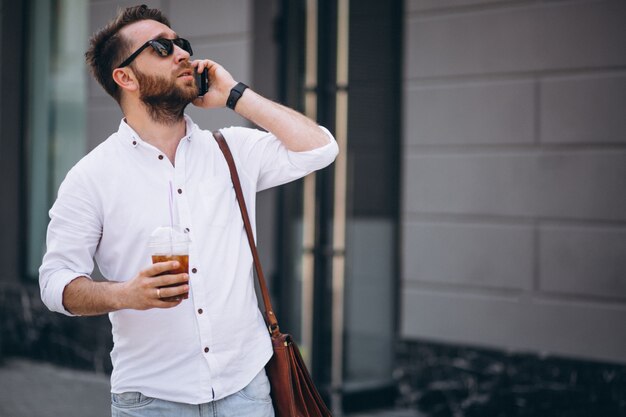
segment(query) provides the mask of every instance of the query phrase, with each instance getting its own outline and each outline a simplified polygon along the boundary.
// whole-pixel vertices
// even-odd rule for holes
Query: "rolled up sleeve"
[[[329,143],[326,145],[309,151],[301,152],[295,152],[287,150],[289,160],[292,165],[304,171],[311,172],[324,168],[331,164],[335,159],[338,154],[338,146],[334,137],[326,128],[319,126],[329,138]]]
[[[338,146],[333,136],[326,128],[319,126],[328,135],[328,144],[309,151],[295,152],[286,148],[280,140],[270,133],[254,129],[242,128],[230,128],[221,130],[235,156],[239,159],[241,168],[252,178],[256,178],[257,192],[301,178],[312,172],[325,168],[334,161],[338,153]]]
[[[84,177],[74,168],[67,176],[60,188],[57,199],[49,213],[51,219],[48,228],[46,242],[46,251],[39,272],[39,278],[41,297],[45,305],[52,311],[61,313],[70,316],[74,315],[63,306],[63,293],[67,285],[76,278],[83,276],[90,278],[94,265],[93,256],[101,236],[102,225],[101,218],[94,200],[93,191],[87,186]]]

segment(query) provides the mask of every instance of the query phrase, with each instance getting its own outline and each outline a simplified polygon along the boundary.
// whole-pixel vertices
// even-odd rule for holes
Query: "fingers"
[[[209,72],[215,72],[219,66],[216,62],[208,59],[205,59],[201,60],[195,60],[191,62],[192,66],[192,67],[196,68],[197,73],[201,73],[205,68],[209,68]]]
[[[177,269],[180,265],[178,261],[169,261],[165,262],[161,262],[155,263],[140,272],[140,275],[147,277],[155,277],[166,272],[171,271]]]
[[[186,273],[169,273],[181,266],[178,261],[168,261],[153,264],[141,271],[134,281],[131,292],[135,294],[134,299],[133,308],[141,310],[153,308],[168,308],[175,307],[188,297],[189,287],[189,275]]]
[[[168,304],[172,302],[179,302],[188,298],[189,298],[189,286],[185,284],[168,287],[160,287],[156,289],[156,297],[159,302],[164,302]]]
[[[165,309],[175,307],[180,304],[183,300],[183,298],[176,298],[178,299],[170,300],[161,300],[159,301],[160,305],[155,306],[155,308]]]
[[[149,286],[151,291],[156,290],[156,298],[161,302],[167,303],[163,305],[157,305],[157,307],[165,308],[174,306],[184,299],[188,298],[189,286],[189,276],[187,273],[169,274],[166,273],[149,279]],[[177,302],[172,305],[171,302]]]
[[[228,71],[218,63],[209,59],[204,59],[200,60],[196,60],[191,63],[198,73],[202,72],[205,68],[208,69],[209,77],[211,86],[229,92],[233,85],[235,84],[234,79]]]
[[[160,287],[178,285],[187,284],[189,280],[189,275],[186,273],[181,273],[177,274],[167,274],[154,277],[150,278],[150,286],[157,288]]]

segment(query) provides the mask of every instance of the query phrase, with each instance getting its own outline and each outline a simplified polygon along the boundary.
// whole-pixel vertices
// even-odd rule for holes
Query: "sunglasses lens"
[[[193,55],[192,49],[190,43],[186,40],[181,38],[171,39],[167,39],[163,38],[150,41],[150,44],[153,48],[161,57],[165,57],[171,55],[173,51],[173,44],[179,47],[187,52],[191,55]]]
[[[181,38],[177,38],[171,41],[173,42],[173,43],[190,54],[190,55],[194,55],[189,41],[185,39]]]
[[[172,53],[173,49],[172,41],[168,39],[159,39],[152,41],[150,44],[153,48],[160,56],[164,57],[169,55]]]

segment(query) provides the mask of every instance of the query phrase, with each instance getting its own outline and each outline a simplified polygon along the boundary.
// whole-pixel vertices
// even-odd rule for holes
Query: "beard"
[[[192,83],[181,86],[177,85],[177,76],[173,75],[169,78],[164,76],[156,75],[149,75],[142,72],[135,68],[133,69],[139,83],[140,89],[140,98],[144,104],[151,118],[157,123],[168,125],[180,121],[183,117],[184,111],[187,105],[193,101],[198,96],[197,87],[194,79]]]

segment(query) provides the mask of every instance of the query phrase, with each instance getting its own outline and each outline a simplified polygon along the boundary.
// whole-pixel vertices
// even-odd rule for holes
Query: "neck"
[[[180,120],[164,122],[156,120],[146,111],[139,106],[132,106],[133,111],[124,112],[127,124],[136,132],[138,133],[142,140],[154,146],[166,155],[173,165],[174,163],[176,150],[180,141],[186,135],[186,122],[183,116]]]

